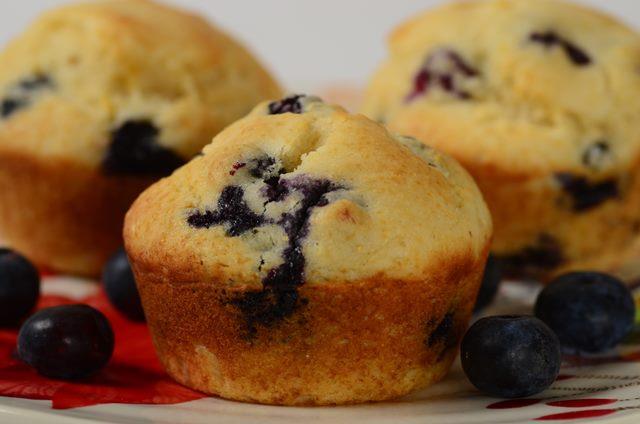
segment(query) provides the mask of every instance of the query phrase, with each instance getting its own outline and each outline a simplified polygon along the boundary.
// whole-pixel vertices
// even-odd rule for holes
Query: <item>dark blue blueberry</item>
[[[277,101],[271,102],[268,107],[269,111],[269,114],[273,115],[280,114],[288,113],[301,114],[303,111],[303,105],[301,101],[302,98],[307,97],[304,95],[293,95]]]
[[[31,312],[35,306],[39,297],[40,291],[40,277],[36,268],[25,258],[19,254],[9,249],[0,249],[0,326],[12,326],[17,324]]]
[[[562,248],[557,240],[551,236],[546,234],[541,234],[535,244],[526,247],[519,252],[509,255],[499,256],[499,260],[504,276],[509,277],[535,277],[542,273],[555,268],[561,265],[565,262],[565,258]]]
[[[41,90],[53,88],[54,84],[48,76],[40,74],[25,78],[14,85],[8,90],[9,94],[4,97],[0,103],[0,116],[5,119],[14,113],[30,104],[35,94]]]
[[[460,99],[471,99],[471,94],[458,87],[455,82],[457,77],[466,78],[474,77],[479,75],[478,71],[472,67],[456,52],[450,49],[444,48],[440,48],[429,55],[422,66],[414,77],[413,88],[410,94],[406,97],[406,101],[409,102],[422,95],[427,94],[430,89],[434,87],[438,87],[456,97]]]
[[[87,305],[63,305],[40,310],[29,318],[22,326],[18,335],[17,352],[20,359],[34,368],[41,374],[49,378],[69,380],[84,378],[102,369],[108,362],[111,357],[114,347],[114,335],[108,320],[101,312]]]
[[[208,210],[203,213],[198,211],[193,212],[188,216],[187,221],[189,225],[195,228],[208,228],[219,225],[224,225],[226,230],[227,235],[234,237],[241,235],[246,232],[260,226],[265,222],[263,217],[252,211],[244,200],[244,190],[238,186],[228,186],[223,189],[217,204],[217,209],[212,211]]]
[[[128,258],[124,249],[119,249],[108,261],[103,269],[102,280],[107,296],[114,307],[120,312],[128,318],[134,321],[144,321],[145,317],[139,294],[131,267]]]
[[[585,177],[579,176],[564,172],[555,174],[556,181],[559,183],[563,191],[571,197],[573,210],[577,212],[582,212],[587,211],[599,205],[608,200],[619,197],[619,190],[618,185],[615,179],[610,179],[599,182],[590,182]]]
[[[548,326],[537,318],[528,316],[495,316],[481,319],[471,326],[463,338],[461,349],[461,361],[464,372],[475,387],[488,395],[505,398],[515,398],[531,396],[548,388],[555,380],[559,372],[561,361],[561,352],[558,338]]]
[[[574,272],[558,277],[543,290],[538,297],[535,307],[535,315],[546,323],[558,336],[564,348],[572,351],[585,352],[600,352],[616,346],[632,330],[635,314],[635,305],[630,290],[618,279],[610,275],[593,272]]]
[[[117,128],[111,135],[111,141],[102,163],[102,167],[105,173],[115,175],[135,175],[164,176],[169,175],[176,169],[185,164],[185,160],[170,150],[158,144],[159,129],[149,120],[136,120],[134,121],[127,121]]]
[[[25,100],[16,98],[9,97],[1,101],[0,108],[0,115],[4,118],[9,116],[27,104]]]
[[[502,270],[499,262],[490,254],[486,263],[482,281],[474,309],[474,312],[478,312],[488,306],[494,299],[502,279]]]
[[[541,44],[548,48],[558,46],[562,48],[569,59],[577,66],[587,66],[591,64],[592,60],[586,52],[571,42],[563,38],[553,31],[548,31],[544,32],[540,32],[532,33],[529,37],[529,41]]]

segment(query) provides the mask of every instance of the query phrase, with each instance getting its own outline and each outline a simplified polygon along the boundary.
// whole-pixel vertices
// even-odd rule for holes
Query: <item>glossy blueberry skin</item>
[[[561,351],[559,342],[552,330],[537,318],[530,316],[494,316],[480,319],[468,330],[463,339],[461,347],[461,361],[463,369],[471,383],[479,390],[489,395],[504,398],[515,398],[531,396],[548,388],[555,380],[559,372],[561,361]]]
[[[55,379],[72,380],[88,377],[104,367],[111,357],[114,347],[114,335],[109,322],[103,314],[90,306],[77,304],[58,306],[44,309],[37,312],[26,321],[21,328],[18,337],[17,352],[20,359],[37,370],[41,375]]]
[[[478,312],[488,306],[494,299],[502,279],[502,270],[498,261],[494,257],[490,255],[487,260],[480,288],[474,308],[474,312]]]
[[[610,275],[593,272],[574,272],[560,276],[549,284],[538,296],[535,307],[535,315],[547,324],[557,335],[564,349],[573,353],[585,352],[592,353],[600,352],[616,346],[632,329],[635,316],[635,304],[630,290],[618,279]]]
[[[136,283],[134,277],[128,258],[124,249],[119,249],[108,261],[103,270],[102,279],[107,296],[113,306],[124,315],[131,320],[141,322],[145,322],[145,317]]]
[[[35,306],[40,294],[40,277],[38,271],[26,258],[11,250],[7,249],[0,249],[0,326],[12,326],[17,324],[31,312]]]

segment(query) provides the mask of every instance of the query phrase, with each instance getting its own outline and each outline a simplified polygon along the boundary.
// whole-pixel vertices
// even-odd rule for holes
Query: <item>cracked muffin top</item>
[[[260,101],[279,95],[279,88],[255,59],[238,43],[197,16],[145,0],[105,0],[59,8],[44,14],[0,54],[0,149],[35,155],[49,159],[66,159],[92,167],[100,167],[106,174],[165,175],[191,158],[222,128],[247,113]]]
[[[144,192],[128,212],[125,224],[125,241],[128,254],[134,257],[138,273],[150,272],[167,282],[208,284],[227,289],[260,289],[253,297],[245,297],[240,308],[262,322],[278,319],[274,311],[261,308],[266,294],[276,299],[279,315],[296,304],[295,289],[303,284],[351,283],[376,278],[387,279],[424,280],[424,276],[450,264],[477,259],[486,251],[492,227],[488,210],[473,180],[454,160],[410,138],[392,135],[381,125],[310,96],[292,96],[282,100],[258,105],[248,116],[225,129],[203,150],[203,154]]]
[[[524,176],[544,177],[551,172],[563,172],[595,179],[605,178],[633,166],[640,154],[640,83],[640,38],[635,32],[613,19],[582,7],[554,0],[488,0],[452,3],[420,15],[401,26],[392,34],[389,44],[390,56],[373,78],[367,92],[363,110],[370,117],[387,123],[393,130],[413,135],[452,154],[466,166],[493,169],[516,178]]]

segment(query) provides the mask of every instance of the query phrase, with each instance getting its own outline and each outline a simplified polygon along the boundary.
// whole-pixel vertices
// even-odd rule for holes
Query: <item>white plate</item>
[[[640,362],[612,360],[598,365],[592,358],[587,365],[577,366],[565,363],[561,372],[564,377],[558,381],[547,391],[533,398],[542,399],[537,403],[516,408],[492,409],[487,407],[501,401],[480,395],[468,382],[457,363],[445,380],[429,389],[392,402],[343,407],[294,408],[246,404],[210,398],[173,405],[127,405],[111,404],[63,410],[52,410],[50,401],[39,401],[4,397],[0,397],[0,423],[100,423],[217,424],[222,423],[247,424],[294,423],[308,422],[317,423],[364,423],[368,424],[405,423],[517,423],[530,421],[554,414],[580,414],[586,411],[601,411],[609,413],[596,418],[599,422],[640,423]],[[511,283],[502,287],[499,300],[500,308],[492,308],[491,314],[527,310],[526,299],[534,299],[536,288],[528,285]],[[65,295],[87,296],[96,286],[71,279],[56,277],[48,280],[44,287],[46,292]],[[610,352],[606,357],[611,358],[624,353],[640,352],[640,344],[625,346],[621,352]],[[586,406],[575,405],[575,400],[598,399],[597,403]],[[565,422],[579,422],[584,419],[572,419]]]

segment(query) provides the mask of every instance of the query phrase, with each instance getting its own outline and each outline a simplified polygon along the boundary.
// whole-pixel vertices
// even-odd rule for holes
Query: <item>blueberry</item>
[[[466,62],[460,54],[453,50],[448,48],[439,48],[430,54],[414,77],[412,90],[405,100],[409,102],[422,95],[427,94],[430,89],[437,87],[459,99],[466,100],[471,99],[471,94],[459,87],[460,80],[479,76],[479,72]]]
[[[482,281],[474,309],[474,313],[483,309],[492,302],[498,290],[502,277],[502,271],[499,263],[491,254],[487,260],[485,267]]]
[[[58,306],[40,310],[28,319],[22,326],[18,336],[17,349],[18,357],[26,363],[36,369],[41,375],[51,378],[69,380],[84,378],[98,371],[108,363],[114,348],[114,335],[109,322],[103,314],[90,306],[77,304]]]
[[[555,174],[555,178],[564,192],[572,199],[572,207],[575,212],[583,212],[594,208],[607,201],[618,197],[620,193],[618,185],[615,179],[607,179],[597,182],[591,182],[584,177],[565,172],[560,172]]]
[[[290,316],[306,300],[300,299],[297,291],[298,287],[304,284],[304,275],[305,261],[302,244],[308,233],[309,219],[314,208],[326,206],[328,202],[325,195],[342,188],[328,180],[314,178],[304,175],[299,175],[290,179],[276,177],[271,182],[267,191],[268,196],[274,193],[281,193],[275,198],[268,197],[268,202],[279,201],[290,192],[296,192],[302,195],[302,199],[297,205],[298,209],[283,214],[278,222],[288,236],[288,245],[282,253],[284,259],[282,264],[270,270],[262,281],[263,291],[249,293],[244,296],[231,301],[243,314],[247,322],[250,335],[255,334],[257,325],[270,326]]]
[[[37,74],[25,78],[10,87],[7,94],[0,103],[0,117],[7,118],[19,110],[28,106],[39,92],[46,89],[52,89],[55,85],[48,75],[41,74]]]
[[[249,163],[249,172],[252,177],[257,178],[264,178],[270,175],[275,171],[276,163],[276,159],[272,157],[268,156],[264,156],[258,158],[252,159]]]
[[[0,104],[0,116],[4,118],[8,117],[23,107],[26,106],[26,102],[24,100],[15,98],[4,98]]]
[[[244,188],[231,184],[222,190],[215,209],[196,210],[189,213],[187,217],[187,224],[196,229],[209,228],[213,226],[224,226],[227,236],[237,237],[266,224],[276,224],[282,227],[287,236],[288,242],[282,252],[283,260],[282,264],[269,270],[262,282],[263,286],[262,290],[249,293],[232,299],[227,302],[237,307],[245,318],[250,336],[255,335],[258,325],[270,326],[290,316],[306,300],[298,298],[298,287],[304,284],[305,259],[302,244],[308,233],[309,220],[314,208],[325,207],[329,202],[325,195],[343,188],[329,180],[316,178],[302,174],[287,179],[282,175],[285,171],[277,166],[276,159],[265,156],[237,164],[246,164],[249,174],[255,178],[262,178],[263,185],[259,191],[265,200],[264,205],[274,202],[280,202],[296,192],[301,198],[292,209],[274,218],[269,217],[263,212],[259,214],[253,211],[246,202]]]
[[[299,114],[303,112],[303,105],[301,99],[306,95],[293,95],[277,101],[271,102],[268,106],[269,114],[274,115],[279,114],[290,113]]]
[[[551,329],[539,319],[529,316],[494,316],[480,319],[468,330],[463,339],[461,349],[461,361],[463,369],[472,384],[481,391],[492,396],[507,398],[527,397],[538,393],[548,388],[555,380],[559,372],[561,361],[561,351],[558,339]]]
[[[114,307],[120,312],[128,318],[134,321],[145,321],[145,317],[140,298],[134,277],[128,258],[124,249],[119,249],[108,261],[103,270],[102,279],[107,296]]]
[[[49,76],[42,74],[36,74],[32,76],[24,79],[18,83],[19,88],[25,91],[30,91],[42,89],[46,88],[50,88],[54,85]]]
[[[11,326],[17,324],[22,319],[26,317],[35,306],[39,297],[40,291],[40,278],[37,269],[25,258],[19,254],[8,249],[0,249],[0,326]]]
[[[244,189],[239,186],[232,185],[224,188],[218,200],[216,210],[195,211],[190,213],[187,218],[187,223],[194,228],[208,228],[219,225],[224,225],[228,236],[236,237],[260,226],[265,222],[264,217],[253,212],[244,199]]]
[[[173,171],[187,162],[172,151],[158,144],[159,129],[151,122],[147,120],[133,120],[125,122],[111,133],[111,142],[102,163],[103,172],[113,175],[134,175],[165,176],[170,175]]]
[[[595,353],[614,347],[629,333],[633,326],[635,314],[635,305],[631,292],[623,283],[613,276],[595,272],[574,272],[560,276],[549,284],[538,296],[535,307],[535,315],[546,323],[557,335],[564,348],[569,350]]]
[[[577,66],[587,66],[591,64],[592,60],[586,52],[573,43],[562,37],[553,31],[548,31],[544,32],[538,32],[532,33],[529,37],[530,42],[541,44],[548,48],[555,46],[557,46],[563,49],[567,57]]]

